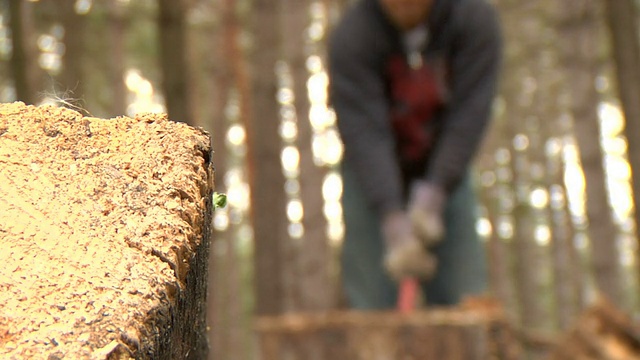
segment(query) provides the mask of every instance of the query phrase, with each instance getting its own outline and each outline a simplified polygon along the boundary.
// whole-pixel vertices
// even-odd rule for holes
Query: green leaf
[[[223,193],[220,193],[214,192],[213,197],[214,209],[220,209],[225,207],[227,203],[227,195]]]

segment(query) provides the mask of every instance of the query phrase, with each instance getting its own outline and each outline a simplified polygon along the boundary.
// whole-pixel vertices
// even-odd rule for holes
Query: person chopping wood
[[[406,278],[418,278],[428,304],[454,305],[464,296],[483,293],[487,287],[485,255],[476,230],[476,202],[470,177],[470,167],[488,124],[500,66],[502,42],[498,16],[494,8],[484,0],[360,0],[347,10],[331,35],[329,50],[330,101],[337,115],[337,124],[344,146],[344,156],[342,164],[345,237],[342,252],[342,277],[346,296],[351,306],[360,309],[386,309],[396,306],[399,281]]]

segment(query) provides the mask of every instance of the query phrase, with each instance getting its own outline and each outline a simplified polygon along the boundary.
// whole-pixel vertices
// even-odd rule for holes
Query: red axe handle
[[[417,304],[417,299],[418,281],[414,278],[407,278],[402,280],[399,286],[398,302],[397,304],[398,310],[402,313],[407,313],[411,312],[416,308]]]

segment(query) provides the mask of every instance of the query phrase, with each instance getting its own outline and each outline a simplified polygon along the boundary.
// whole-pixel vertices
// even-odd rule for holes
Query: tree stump
[[[207,263],[212,205],[213,174],[210,159],[210,141],[207,132],[169,121],[164,116],[151,114],[107,120],[85,117],[75,111],[49,106],[37,107],[15,103],[0,105],[0,261],[0,359],[202,359],[207,353],[205,314]]]
[[[362,360],[436,360],[517,359],[520,353],[519,346],[501,310],[497,307],[492,307],[463,305],[455,308],[422,310],[406,314],[391,312],[344,311],[321,314],[292,314],[258,318],[256,328],[260,342],[261,360],[289,359],[312,360],[335,360],[339,359]]]

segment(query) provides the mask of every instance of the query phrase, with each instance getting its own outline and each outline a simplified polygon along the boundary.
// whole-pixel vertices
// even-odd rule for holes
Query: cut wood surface
[[[49,106],[37,107],[14,103],[0,106],[0,359],[96,359],[145,358],[164,359],[201,358],[206,355],[205,320],[204,315],[213,175],[210,162],[210,141],[207,132],[167,120],[163,115],[151,114],[107,120],[87,117],[68,109]]]
[[[335,360],[339,359],[362,360],[386,360],[409,359],[431,360],[520,359],[520,347],[501,309],[487,302],[471,300],[459,307],[426,309],[410,313],[367,311],[339,311],[323,313],[302,313],[263,317],[257,319],[256,328],[260,342],[261,360],[293,359],[306,360]]]

